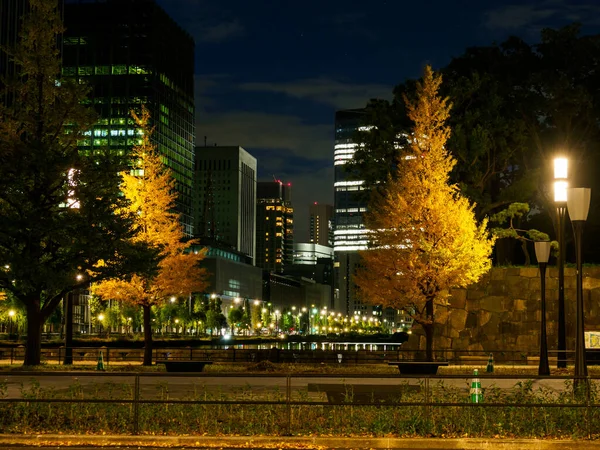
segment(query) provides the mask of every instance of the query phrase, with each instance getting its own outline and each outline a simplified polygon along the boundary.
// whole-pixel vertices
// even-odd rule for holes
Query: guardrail
[[[153,361],[169,359],[190,360],[210,360],[217,363],[249,363],[267,360],[276,363],[305,363],[386,364],[391,361],[423,359],[422,352],[411,350],[370,350],[366,349],[332,350],[281,349],[276,347],[269,349],[228,348],[218,349],[207,349],[200,347],[170,347],[168,348],[154,348],[153,353]],[[493,354],[495,363],[514,365],[538,365],[539,355],[512,350],[489,352],[465,351],[448,349],[436,351],[433,359],[447,361],[454,365],[485,365],[491,352]],[[113,362],[143,362],[144,348],[96,347],[72,347],[73,362],[95,362],[102,351],[105,365]],[[0,361],[4,360],[12,364],[22,364],[25,353],[24,345],[23,346],[0,347]],[[65,346],[53,348],[42,348],[41,357],[43,362],[62,364],[65,354]],[[600,364],[600,349],[586,350],[588,365]],[[550,364],[555,366],[558,351],[550,351]],[[567,350],[567,361],[573,361],[574,352]]]
[[[465,434],[482,437],[506,434],[518,437],[574,436],[591,439],[600,436],[600,412],[598,400],[599,377],[592,376],[578,379],[578,391],[573,388],[574,378],[563,376],[544,377],[517,375],[480,375],[484,402],[470,403],[469,388],[473,380],[466,375],[425,376],[371,375],[259,374],[207,373],[195,374],[60,372],[7,372],[0,383],[0,402],[3,412],[0,422],[0,433],[42,433],[61,432],[123,434],[243,434],[302,435],[316,432],[340,434],[365,433],[419,436]]]

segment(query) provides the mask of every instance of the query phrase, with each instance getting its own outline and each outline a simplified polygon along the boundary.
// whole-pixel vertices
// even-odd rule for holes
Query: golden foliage
[[[129,279],[110,279],[93,286],[93,293],[104,299],[111,299],[144,306],[149,306],[163,302],[166,298],[204,290],[206,286],[206,270],[198,266],[206,252],[185,252],[195,242],[191,241],[185,242],[178,214],[174,212],[176,194],[173,177],[166,168],[160,155],[151,141],[150,113],[144,106],[139,116],[132,112],[135,122],[143,133],[140,145],[134,147],[131,154],[133,163],[131,173],[124,173],[121,190],[130,203],[127,210],[120,213],[135,213],[134,236],[133,241],[158,250],[159,256],[155,273],[136,273]]]
[[[434,74],[429,66],[425,70],[422,82],[417,85],[417,100],[412,103],[405,98],[409,117],[415,123],[405,157],[398,161],[397,175],[388,181],[385,192],[374,191],[365,220],[368,229],[373,230],[370,236],[374,248],[360,252],[362,265],[354,277],[362,299],[370,303],[401,309],[406,308],[415,312],[413,316],[418,323],[432,323],[434,317],[424,309],[427,302],[439,303],[451,287],[463,287],[478,280],[491,266],[490,256],[495,240],[488,234],[485,222],[477,225],[472,205],[460,193],[455,185],[449,184],[449,173],[456,162],[444,147],[451,131],[445,124],[449,114],[450,106],[447,99],[440,98],[438,92],[442,76]]]

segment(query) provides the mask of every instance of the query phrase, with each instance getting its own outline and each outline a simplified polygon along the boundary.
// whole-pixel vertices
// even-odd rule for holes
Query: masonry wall
[[[494,268],[476,284],[464,289],[453,289],[445,305],[435,305],[435,346],[437,350],[448,349],[464,351],[491,352],[514,350],[532,354],[539,353],[539,342],[541,311],[540,273],[536,266],[526,267]],[[584,267],[583,272],[585,331],[600,331],[600,267]],[[546,296],[548,349],[553,350],[557,348],[558,284],[558,270],[550,266],[546,272]],[[576,268],[565,268],[565,301],[567,350],[573,350],[575,346],[576,306]],[[425,349],[425,342],[421,327],[417,326],[405,347],[409,349]]]

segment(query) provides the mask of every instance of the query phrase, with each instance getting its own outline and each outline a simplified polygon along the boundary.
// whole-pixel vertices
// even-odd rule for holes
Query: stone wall
[[[494,268],[477,283],[465,289],[453,289],[445,305],[436,305],[435,312],[436,325],[435,334],[435,348],[465,351],[492,352],[503,350],[514,350],[529,354],[539,353],[539,342],[541,311],[540,271],[536,266],[526,267]],[[583,290],[586,331],[600,331],[600,267],[583,267]],[[548,349],[557,349],[558,281],[556,267],[549,267],[546,273],[546,296]],[[575,348],[576,309],[576,268],[565,268],[565,301],[567,350]],[[425,345],[421,327],[417,326],[406,347],[424,349]]]

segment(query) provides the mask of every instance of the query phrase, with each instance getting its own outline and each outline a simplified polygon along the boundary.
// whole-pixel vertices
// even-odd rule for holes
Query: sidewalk
[[[174,447],[257,448],[287,448],[320,449],[338,448],[343,449],[434,449],[438,450],[451,449],[477,450],[484,449],[523,450],[600,450],[600,441],[580,440],[494,439],[462,439],[394,438],[371,438],[321,437],[218,437],[196,436],[117,436],[111,435],[97,436],[75,435],[0,435],[0,448],[5,448],[9,445],[45,447],[50,446],[85,446],[106,448],[127,446],[148,447]]]

